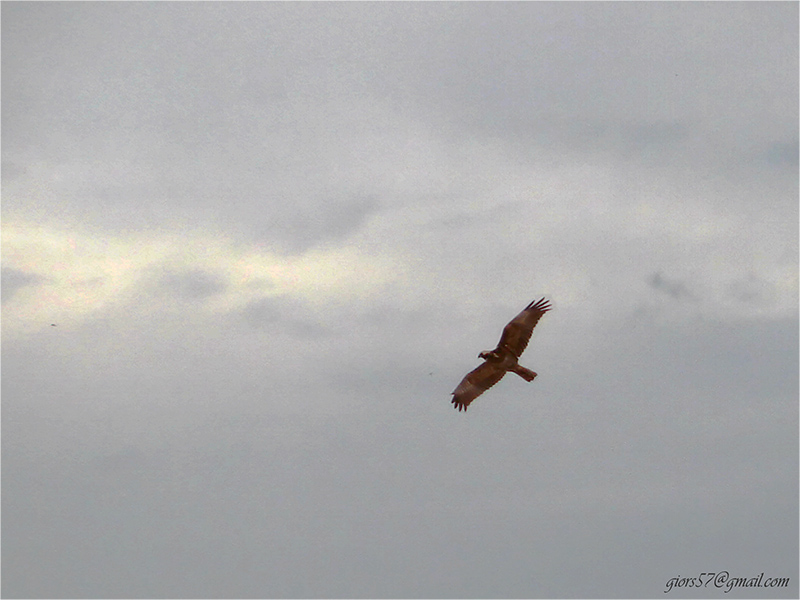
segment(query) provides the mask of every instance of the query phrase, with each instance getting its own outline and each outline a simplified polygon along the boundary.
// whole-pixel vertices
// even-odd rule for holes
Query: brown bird
[[[471,402],[503,378],[508,371],[514,372],[529,382],[536,378],[536,373],[518,364],[518,360],[528,344],[533,329],[545,312],[551,309],[550,303],[543,298],[531,303],[504,327],[498,346],[494,350],[480,352],[479,357],[485,361],[465,376],[453,393],[454,408],[466,411]]]

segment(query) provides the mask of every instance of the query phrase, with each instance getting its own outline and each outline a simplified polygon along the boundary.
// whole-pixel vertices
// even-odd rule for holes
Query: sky
[[[798,597],[798,3],[2,3],[2,595],[6,597],[378,598]],[[553,302],[519,363],[540,374],[532,384],[510,374],[461,414],[450,403],[450,393],[521,308],[542,296]],[[761,576],[788,579],[787,588],[725,588]]]

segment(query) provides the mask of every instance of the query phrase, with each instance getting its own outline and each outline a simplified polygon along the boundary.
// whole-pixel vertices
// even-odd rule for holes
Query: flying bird
[[[466,411],[471,402],[503,378],[508,371],[514,372],[529,382],[536,378],[536,373],[518,364],[518,360],[527,346],[534,328],[542,316],[552,308],[549,302],[543,298],[531,303],[504,327],[498,346],[493,350],[480,352],[479,358],[485,359],[483,363],[466,375],[454,391],[452,402],[455,408]]]

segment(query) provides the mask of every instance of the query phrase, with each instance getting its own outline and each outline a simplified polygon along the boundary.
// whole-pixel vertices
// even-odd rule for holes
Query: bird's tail
[[[533,381],[533,380],[538,374],[526,368],[519,365],[515,365],[511,370],[515,373],[529,382]]]

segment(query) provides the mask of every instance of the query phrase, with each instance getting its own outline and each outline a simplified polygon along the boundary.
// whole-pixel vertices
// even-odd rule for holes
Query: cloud
[[[373,198],[349,198],[324,197],[313,203],[304,204],[297,198],[287,198],[277,201],[292,209],[282,210],[270,218],[269,211],[261,218],[254,214],[251,221],[256,239],[268,244],[275,244],[278,251],[294,254],[301,254],[318,245],[329,243],[340,245],[361,228],[370,216],[378,210],[380,204]]]
[[[797,231],[797,3],[662,3],[13,3],[3,6],[3,529],[4,596],[383,597],[648,597],[661,594],[668,578],[706,568],[709,555],[740,576],[760,560],[795,583],[786,597],[797,597]],[[463,415],[452,410],[448,395],[523,306],[544,294],[555,307],[538,326],[521,362],[539,373],[535,383],[505,378]]]
[[[765,154],[766,160],[771,164],[777,166],[797,167],[800,156],[799,142],[795,140],[790,142],[775,142],[769,147]]]
[[[272,329],[277,332],[286,333],[294,337],[307,338],[318,338],[328,335],[328,329],[309,316],[300,303],[276,297],[269,297],[254,300],[247,304],[241,311],[241,315],[245,322],[252,327]]]
[[[56,321],[68,327],[105,315],[137,314],[142,318],[178,313],[187,318],[202,319],[237,313],[250,303],[263,299],[265,293],[277,296],[285,295],[312,306],[322,306],[329,301],[361,303],[407,275],[408,267],[385,256],[367,254],[354,245],[312,248],[299,255],[285,255],[273,252],[268,244],[243,243],[212,231],[196,230],[157,235],[144,231],[118,238],[78,228],[67,231],[44,225],[33,227],[27,222],[7,218],[3,226],[4,281],[4,302],[11,306],[3,323],[6,335],[21,335],[35,330],[43,324]],[[32,292],[21,304],[14,293],[27,287]],[[33,275],[24,269],[33,264],[41,275]]]
[[[740,302],[758,306],[771,301],[774,297],[776,291],[775,285],[751,273],[746,277],[735,280],[728,285],[727,290],[731,297]]]
[[[168,294],[180,299],[192,301],[199,301],[223,293],[228,287],[227,283],[220,275],[200,269],[175,270],[168,268],[158,269],[159,273],[155,276],[154,289],[157,293]]]
[[[34,273],[29,273],[18,269],[7,267],[3,267],[1,272],[2,278],[0,285],[2,288],[2,302],[4,303],[13,298],[17,291],[28,286],[37,286],[42,284],[47,279]]]
[[[676,300],[694,300],[695,296],[684,282],[673,279],[667,279],[657,272],[649,278],[648,283],[652,288],[669,296]]]

